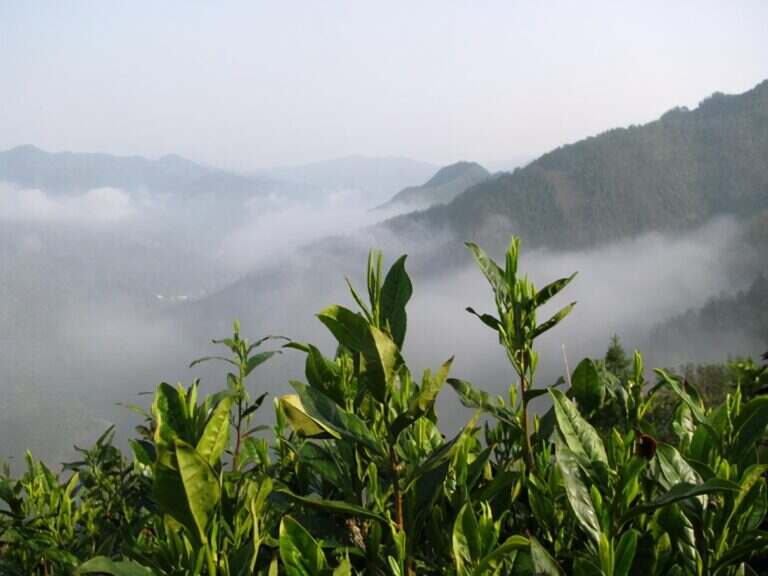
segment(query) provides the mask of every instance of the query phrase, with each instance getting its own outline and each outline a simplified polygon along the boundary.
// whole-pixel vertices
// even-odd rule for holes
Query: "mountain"
[[[48,152],[26,144],[0,153],[0,180],[11,183],[21,188],[32,188],[60,194],[77,193],[97,188],[112,187],[128,192],[144,191],[162,193],[198,195],[203,193],[214,192],[238,196],[248,196],[261,193],[275,186],[275,182],[263,177],[245,176],[207,167],[175,155],[165,156],[155,161],[138,156],[117,156],[99,153]]]
[[[696,109],[675,108],[649,124],[616,129],[554,150],[524,167],[471,187],[449,204],[392,219],[386,226],[396,232],[424,229],[447,229],[463,240],[475,239],[497,245],[512,232],[523,237],[528,245],[579,248],[637,235],[653,230],[667,231],[696,226],[719,214],[745,215],[768,208],[768,83],[764,81],[753,89],[740,95],[715,94],[701,102]]]
[[[442,168],[423,185],[407,187],[398,193],[382,207],[400,206],[415,209],[423,209],[438,204],[447,204],[467,189],[488,179],[492,176],[486,169],[477,163],[464,161],[455,163]]]
[[[416,182],[424,181],[434,173],[437,167],[431,164],[405,158],[389,157],[380,158],[359,156],[349,156],[330,160],[302,165],[277,168],[264,172],[265,175],[305,188],[332,190],[357,190],[363,193],[366,199],[372,206],[380,204],[388,199],[398,191]]]
[[[768,277],[762,275],[757,277],[747,289],[734,294],[723,294],[711,299],[701,308],[691,309],[664,322],[654,328],[649,339],[649,348],[668,365],[674,365],[693,358],[704,360],[724,361],[735,354],[759,356],[768,345]],[[675,350],[674,355],[669,355],[671,350]]]

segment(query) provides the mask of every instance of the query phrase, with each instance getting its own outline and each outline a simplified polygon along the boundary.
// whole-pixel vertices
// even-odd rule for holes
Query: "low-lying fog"
[[[111,189],[88,191],[77,197],[64,198],[6,187],[0,197],[0,456],[18,462],[25,447],[42,457],[58,460],[71,455],[71,443],[86,443],[112,422],[118,423],[123,439],[139,418],[114,403],[133,402],[149,406],[149,398],[137,394],[152,390],[157,383],[203,377],[207,392],[224,382],[222,366],[187,367],[191,360],[214,351],[209,338],[224,336],[235,316],[241,319],[245,335],[283,334],[297,340],[317,342],[330,356],[333,343],[313,314],[332,303],[354,306],[344,284],[344,275],[361,288],[367,247],[383,248],[387,264],[404,250],[414,282],[405,355],[415,373],[456,355],[453,373],[493,393],[505,393],[512,373],[493,333],[464,310],[467,306],[492,313],[492,294],[481,273],[464,258],[445,262],[445,272],[433,274],[435,254],[444,254],[447,242],[456,254],[465,250],[458,239],[422,231],[418,240],[391,237],[369,226],[386,215],[374,211],[357,190],[334,190],[307,203],[273,195],[250,200],[243,206],[225,208],[223,218],[210,198],[181,203],[173,198],[160,203]],[[602,356],[612,334],[620,334],[627,350],[638,347],[648,352],[648,365],[727,359],[728,354],[757,352],[759,344],[745,337],[716,357],[704,349],[699,357],[682,356],[669,349],[655,350],[648,336],[653,326],[718,294],[744,289],[752,279],[750,263],[742,251],[739,222],[724,218],[684,234],[653,234],[586,251],[554,252],[524,247],[521,268],[539,285],[578,270],[576,279],[547,312],[576,299],[577,308],[562,324],[541,339],[540,385],[552,383],[564,370],[563,346],[571,370],[584,355]],[[253,386],[276,395],[288,389],[287,379],[302,376],[303,356],[288,350],[258,371]],[[466,418],[451,389],[443,391],[438,406],[450,429]]]

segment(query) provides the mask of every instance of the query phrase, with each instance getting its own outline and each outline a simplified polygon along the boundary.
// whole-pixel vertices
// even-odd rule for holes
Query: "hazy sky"
[[[155,156],[172,152],[219,165],[246,170],[280,164],[304,162],[351,154],[405,156],[440,163],[473,158],[497,168],[609,128],[650,121],[676,104],[692,106],[714,91],[741,92],[768,77],[768,2],[491,1],[483,2],[420,1],[352,2],[227,2],[177,1],[84,2],[0,0],[0,149],[27,142],[52,150],[100,151]]]

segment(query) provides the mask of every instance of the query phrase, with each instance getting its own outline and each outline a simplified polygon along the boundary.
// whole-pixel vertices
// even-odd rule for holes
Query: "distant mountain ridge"
[[[364,197],[373,205],[377,205],[385,201],[402,188],[427,179],[439,168],[435,165],[428,163],[401,157],[370,157],[355,155],[300,165],[280,167],[262,171],[264,175],[299,186],[311,185],[317,188],[358,190],[364,193]]]
[[[549,152],[526,166],[469,188],[449,204],[391,219],[386,225],[390,230],[449,229],[460,240],[478,240],[497,244],[512,233],[519,235],[530,245],[578,248],[638,235],[651,230],[672,230],[696,226],[719,214],[745,215],[768,208],[768,80],[740,95],[715,94],[701,102],[696,109],[675,108],[649,124],[616,129]]]
[[[151,191],[155,192],[197,194],[214,190],[227,194],[248,195],[262,192],[276,183],[263,177],[246,176],[207,167],[176,155],[168,155],[154,161],[140,156],[118,156],[100,153],[47,152],[31,145],[23,145],[0,153],[0,180],[14,184],[21,188],[35,188],[59,194],[75,193],[96,188],[113,187],[128,191]]]
[[[314,200],[324,192],[342,190],[355,190],[362,193],[362,198],[372,205],[376,205],[405,186],[423,180],[433,174],[437,168],[433,165],[405,158],[386,157],[382,158],[353,156],[297,166],[285,167],[245,174],[210,167],[173,154],[154,160],[139,156],[119,156],[101,153],[48,152],[31,145],[22,145],[0,152],[0,182],[8,182],[20,188],[40,189],[50,193],[61,194],[81,193],[94,188],[113,187],[129,192],[142,191],[194,196],[205,193],[213,193],[232,198],[243,198],[275,192],[303,200]]]
[[[381,207],[390,207],[398,205],[415,209],[426,208],[438,204],[447,204],[467,189],[486,180],[491,177],[491,173],[479,164],[474,162],[461,161],[442,168],[423,184],[418,186],[410,186],[400,191]]]

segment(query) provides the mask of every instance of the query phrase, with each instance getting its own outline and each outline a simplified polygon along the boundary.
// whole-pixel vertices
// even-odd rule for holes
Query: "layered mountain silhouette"
[[[0,180],[14,184],[21,188],[34,188],[60,194],[77,193],[93,188],[112,187],[127,191],[142,191],[187,194],[196,194],[212,191],[223,194],[248,195],[261,192],[275,184],[265,177],[245,176],[207,167],[175,155],[165,156],[155,161],[138,156],[117,156],[99,153],[47,152],[27,144],[0,153]]]
[[[740,95],[713,94],[695,109],[675,108],[649,124],[616,129],[551,151],[524,167],[470,187],[449,204],[392,219],[387,225],[396,232],[425,228],[448,229],[462,240],[481,239],[497,243],[513,233],[523,237],[527,244],[560,248],[585,247],[657,230],[668,231],[696,226],[719,214],[747,215],[768,208],[768,80]]]
[[[381,208],[398,207],[420,209],[439,204],[447,204],[469,188],[490,178],[492,174],[478,163],[462,161],[443,167],[426,182],[419,186],[410,186],[400,191],[390,200]]]

